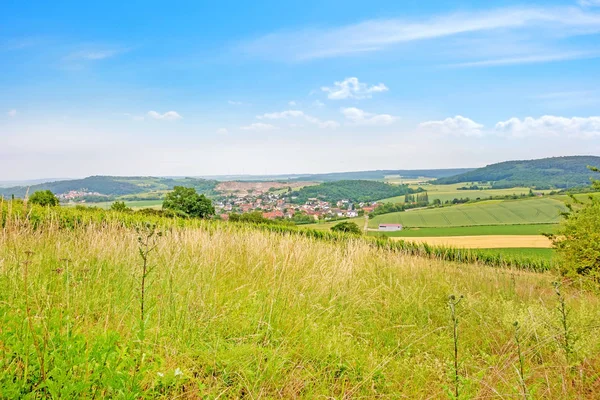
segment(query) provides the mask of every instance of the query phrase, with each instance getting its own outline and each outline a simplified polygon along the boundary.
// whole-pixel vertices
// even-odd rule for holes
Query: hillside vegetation
[[[376,181],[358,180],[343,180],[334,182],[326,182],[319,185],[304,187],[289,194],[296,198],[291,200],[295,203],[304,203],[310,198],[316,198],[330,202],[336,202],[342,200],[349,200],[353,202],[368,202],[390,197],[399,196],[416,192],[407,185],[392,185]]]
[[[558,297],[551,285],[556,276],[413,257],[374,247],[359,239],[330,242],[225,223],[196,222],[179,226],[175,219],[157,235],[149,228],[134,229],[116,219],[65,227],[65,219],[51,213],[44,219],[30,220],[40,210],[18,219],[5,212],[0,237],[0,387],[4,398],[40,397],[73,398],[451,398],[457,389],[461,398],[493,398],[499,393],[508,398],[593,398],[600,390],[600,329],[597,322],[598,296],[572,288],[562,287]],[[567,339],[557,307],[562,301],[569,308]],[[455,312],[454,320],[448,303],[452,294]],[[61,209],[65,216],[75,210]],[[453,341],[453,326],[459,334]]]
[[[47,182],[30,186],[20,186],[8,188],[0,188],[0,195],[7,197],[13,196],[23,198],[27,192],[32,193],[36,191],[49,190],[56,194],[66,193],[70,191],[78,191],[95,192],[109,196],[115,196],[130,195],[169,190],[176,186],[183,186],[195,188],[199,193],[209,193],[214,189],[218,182],[216,181],[191,178],[180,178],[132,177],[92,176],[83,179],[69,180],[64,180],[52,182]]]
[[[491,182],[495,188],[525,186],[523,187],[534,187],[539,189],[564,188],[590,185],[591,172],[586,167],[590,165],[600,165],[600,157],[592,156],[571,156],[567,157],[558,157],[532,160],[510,161],[494,164],[468,172],[449,177],[440,178],[435,181],[436,184],[453,184],[463,182]]]

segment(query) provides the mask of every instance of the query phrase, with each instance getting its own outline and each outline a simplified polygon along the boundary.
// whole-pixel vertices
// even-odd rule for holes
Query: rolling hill
[[[292,202],[297,204],[306,202],[310,198],[318,198],[325,201],[334,202],[346,199],[355,202],[365,202],[379,200],[384,198],[403,195],[416,192],[407,185],[392,185],[376,181],[362,180],[342,180],[344,181],[327,182],[313,186],[307,186],[290,193],[292,197]]]
[[[463,182],[491,182],[494,188],[502,188],[522,186],[527,187],[534,187],[539,189],[566,188],[589,185],[591,174],[587,166],[600,166],[600,157],[594,156],[569,156],[530,160],[510,161],[493,164],[471,171],[448,177],[437,178],[435,184],[453,184]]]
[[[7,197],[13,195],[16,197],[24,197],[27,192],[32,193],[39,190],[49,190],[56,194],[67,193],[71,191],[79,191],[94,192],[109,196],[119,196],[153,192],[172,189],[175,185],[193,187],[200,193],[207,193],[213,190],[218,182],[213,180],[208,180],[192,178],[174,178],[135,177],[91,176],[83,179],[68,180],[64,180],[52,182],[46,182],[29,186],[18,186],[7,188],[0,188],[0,195]]]

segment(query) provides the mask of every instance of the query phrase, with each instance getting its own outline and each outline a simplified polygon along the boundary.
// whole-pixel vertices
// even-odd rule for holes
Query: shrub
[[[37,204],[43,206],[58,206],[59,202],[58,198],[49,190],[45,190],[43,191],[37,191],[29,197],[29,202],[33,204]]]
[[[362,232],[358,225],[353,222],[345,221],[337,224],[332,227],[331,226],[331,231],[335,232],[339,232],[355,234],[360,235],[362,234]]]

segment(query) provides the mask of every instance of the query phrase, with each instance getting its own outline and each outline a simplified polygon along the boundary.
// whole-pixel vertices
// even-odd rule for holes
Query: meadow
[[[369,228],[377,228],[380,223],[398,223],[408,227],[452,227],[486,225],[553,224],[560,221],[560,213],[566,210],[564,203],[558,200],[547,198],[528,198],[517,200],[499,200],[485,201],[431,209],[421,209],[385,214],[376,216],[369,221]]]
[[[600,303],[597,295],[567,282],[557,290],[552,285],[559,278],[552,272],[538,273],[412,256],[372,245],[367,240],[349,237],[334,241],[253,227],[220,222],[158,220],[161,235],[129,214],[76,214],[76,210],[20,213],[16,218],[3,208],[0,240],[0,397],[7,398],[302,398],[591,398],[600,392],[600,328],[597,311]],[[75,224],[65,218],[79,216]],[[569,314],[559,312],[562,303]]]

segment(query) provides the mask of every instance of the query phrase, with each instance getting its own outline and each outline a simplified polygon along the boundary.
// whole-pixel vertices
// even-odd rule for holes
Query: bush
[[[331,227],[331,231],[336,232],[350,233],[352,234],[361,235],[362,231],[361,230],[357,224],[353,222],[345,221],[346,222],[341,222]]]
[[[575,200],[575,204],[570,207],[571,211],[566,214],[559,230],[553,238],[554,245],[559,256],[562,274],[568,276],[587,276],[600,283],[600,200],[590,195],[590,202],[585,204]],[[600,191],[600,181],[594,181],[594,187]],[[589,168],[597,172],[596,168]]]
[[[49,190],[45,190],[43,191],[37,191],[30,196],[29,201],[30,203],[39,205],[44,206],[58,206],[59,202],[58,198]]]

